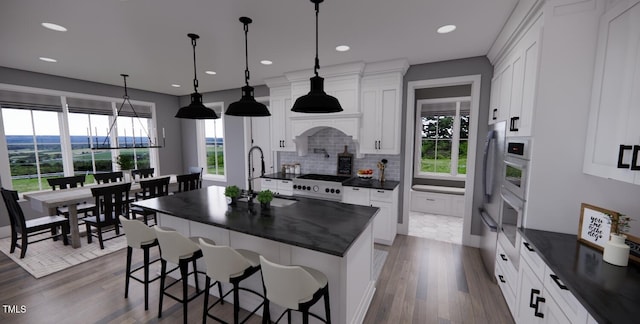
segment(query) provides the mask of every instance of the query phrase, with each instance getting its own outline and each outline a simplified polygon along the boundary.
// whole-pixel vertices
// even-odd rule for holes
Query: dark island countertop
[[[266,174],[260,177],[263,178],[268,179],[287,180],[292,180],[297,177],[301,175],[302,174],[285,173],[278,172],[274,173]]]
[[[353,177],[343,182],[342,185],[345,186],[357,187],[373,189],[393,190],[399,185],[398,181],[387,180],[383,182],[374,179],[364,180],[357,177]]]
[[[212,186],[203,189],[179,193],[174,195],[150,199],[133,203],[133,205],[189,220],[292,245],[341,257],[345,255],[353,243],[366,228],[378,212],[378,207],[361,206],[299,197],[295,197],[296,203],[282,207],[276,207],[275,199],[267,211],[262,210],[259,202],[255,201],[252,207],[245,201],[239,201],[236,206],[228,206],[224,194],[224,187]],[[289,202],[287,198],[280,202]]]
[[[637,323],[640,316],[640,265],[630,261],[628,267],[621,267],[609,264],[603,261],[602,252],[578,242],[575,235],[528,229],[520,229],[522,236],[534,247],[536,251],[554,273],[558,276],[598,323]]]

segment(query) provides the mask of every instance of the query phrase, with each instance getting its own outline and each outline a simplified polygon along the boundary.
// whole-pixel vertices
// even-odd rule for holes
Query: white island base
[[[331,320],[334,323],[362,323],[375,291],[375,282],[373,276],[373,244],[372,221],[351,246],[345,255],[341,257],[237,232],[214,226],[159,213],[158,217],[160,226],[172,228],[186,236],[196,236],[205,237],[213,240],[219,245],[228,245],[234,248],[251,250],[260,254],[271,261],[285,265],[302,265],[314,268],[322,272],[327,276],[329,284]],[[245,309],[254,309],[261,302],[260,298],[251,294],[240,292],[240,306]],[[262,281],[258,273],[242,282],[242,286],[262,292]],[[312,312],[324,318],[324,302],[320,301],[311,308]],[[271,320],[275,321],[284,309],[271,303]],[[292,319],[293,323],[301,323],[302,319],[298,312],[292,312]],[[206,267],[203,261],[199,260],[197,265],[199,270],[205,271]],[[223,285],[223,294],[230,289],[230,285]],[[316,318],[310,317],[310,323],[321,323]],[[204,277],[199,277],[200,286],[204,286]],[[224,301],[233,302],[230,294]],[[217,296],[217,289],[212,289],[213,295]],[[261,317],[262,308],[258,312]]]

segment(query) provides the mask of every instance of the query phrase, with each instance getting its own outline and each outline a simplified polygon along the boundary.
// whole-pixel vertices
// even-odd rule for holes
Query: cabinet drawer
[[[523,238],[521,243],[520,254],[525,261],[526,261],[533,271],[538,278],[540,280],[544,282],[543,276],[545,272],[546,265],[542,259],[539,256],[532,245],[531,245]]]
[[[386,202],[392,202],[393,200],[393,192],[394,191],[390,190],[370,189],[370,199],[372,200]]]
[[[545,273],[544,286],[550,295],[558,305],[559,307],[567,317],[571,323],[586,323],[589,315],[587,311],[558,277],[545,265],[546,269]]]
[[[435,214],[446,214],[450,209],[450,199],[448,195],[443,195],[435,193],[421,192],[413,192],[411,202],[411,210],[416,211]]]
[[[293,190],[293,184],[291,180],[278,180],[277,186],[279,191],[286,191],[288,192]]]
[[[499,242],[498,242],[496,252],[496,265],[502,269],[504,279],[507,285],[511,290],[512,294],[515,294],[516,288],[517,278],[518,272],[509,257],[506,253]]]
[[[517,283],[508,281],[505,271],[502,266],[501,262],[497,262],[495,270],[495,277],[505,300],[513,317],[515,318],[515,313],[516,299],[515,290],[512,288],[515,287]]]
[[[273,179],[263,179],[265,178],[261,179],[261,190],[265,190],[268,189],[272,191],[276,191],[277,189],[277,181]]]
[[[365,188],[353,187],[344,187],[343,190],[342,202],[352,204],[368,206],[370,205],[369,193],[370,189]]]

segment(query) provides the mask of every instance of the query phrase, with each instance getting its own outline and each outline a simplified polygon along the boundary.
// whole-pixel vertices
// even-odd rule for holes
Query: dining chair
[[[97,236],[100,244],[100,248],[104,250],[104,241],[120,236],[118,215],[128,215],[129,191],[132,185],[129,182],[96,188],[91,188],[92,195],[95,197],[95,203],[97,207],[94,216],[86,217],[85,221],[88,244],[92,243],[92,237]],[[116,235],[107,239],[103,239],[103,229],[108,227],[113,227],[113,229],[105,230],[104,232],[115,230]],[[93,233],[90,229],[95,226],[97,233]]]
[[[325,274],[315,269],[303,266],[290,266],[277,264],[269,261],[261,255],[260,260],[264,285],[266,290],[266,299],[264,307],[263,319],[263,323],[271,322],[269,311],[269,303],[272,302],[287,309],[277,318],[276,323],[287,313],[288,319],[288,323],[291,324],[291,310],[301,311],[303,319],[303,324],[309,324],[309,316],[312,316],[321,321],[327,323],[331,323],[329,294],[328,285],[328,280]],[[320,300],[324,296],[325,312],[325,320],[309,311],[310,307]]]
[[[142,169],[139,169],[131,170],[131,176],[132,180],[134,179],[138,180],[153,177],[154,175],[154,168],[146,168]]]
[[[190,166],[187,171],[188,174],[195,173],[201,174],[200,175],[200,179],[202,179],[203,169],[203,167],[191,166]]]
[[[94,173],[94,178],[96,182],[96,183],[100,184],[116,182],[122,182],[124,178],[123,173],[122,171],[116,171],[116,172]]]
[[[47,181],[53,190],[62,190],[71,188],[84,187],[86,176],[84,175],[77,175],[75,176],[64,177],[54,178],[48,178]],[[95,204],[83,202],[77,204],[77,210],[78,214],[82,213],[85,217],[90,215],[88,214],[96,208]],[[69,219],[69,208],[65,205],[56,208],[58,215],[64,216]]]
[[[199,242],[203,255],[206,266],[206,276],[203,319],[203,323],[206,323],[208,317],[212,318],[219,322],[224,322],[223,320],[209,312],[217,303],[224,304],[224,298],[231,293],[233,293],[233,308],[234,324],[240,323],[239,319],[240,305],[239,292],[242,290],[256,295],[262,298],[263,300],[258,306],[241,321],[242,323],[246,321],[264,305],[264,287],[262,293],[244,287],[240,287],[240,283],[254,274],[260,271],[260,265],[259,254],[252,251],[240,249],[235,249],[229,246],[221,246],[210,244],[201,239]],[[210,306],[208,305],[210,288],[217,284],[220,298]],[[221,282],[227,283],[232,285],[232,289],[223,295],[221,290]],[[216,281],[211,285],[212,279]]]
[[[178,185],[178,192],[190,191],[202,188],[202,182],[200,178],[200,174],[196,173],[177,175],[176,178]]]
[[[169,187],[170,177],[157,178],[159,179],[144,180],[139,183],[142,191],[140,193],[136,193],[136,200],[142,200],[164,196],[168,195],[169,191]],[[137,218],[137,215],[141,215],[144,223],[148,225],[148,216],[153,216],[154,220],[154,224],[158,225],[157,219],[156,212],[151,210],[145,209],[141,207],[135,206],[130,206],[130,212],[133,218]]]
[[[24,214],[18,202],[19,198],[17,191],[1,188],[1,193],[7,209],[10,221],[11,229],[11,242],[10,253],[14,253],[16,247],[21,248],[21,260],[26,254],[27,248],[29,243],[34,243],[46,240],[51,238],[55,239],[59,237],[63,238],[64,245],[68,245],[68,240],[67,236],[70,231],[69,221],[65,217],[59,216],[46,216],[28,220],[25,220]],[[50,231],[51,235],[44,238],[37,239],[29,242],[28,238],[37,235],[46,233]],[[60,228],[60,234],[57,233]]]

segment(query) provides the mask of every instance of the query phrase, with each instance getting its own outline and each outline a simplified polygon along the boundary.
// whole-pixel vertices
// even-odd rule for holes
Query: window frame
[[[460,120],[461,116],[461,102],[468,102],[471,104],[472,96],[464,96],[462,97],[451,97],[431,99],[421,99],[416,101],[415,127],[414,132],[415,138],[414,149],[413,178],[430,179],[456,181],[466,182],[467,174],[458,174],[460,138],[460,129],[461,125]],[[451,160],[451,172],[447,174],[435,172],[425,172],[421,171],[422,153],[421,149],[422,145],[422,117],[421,108],[423,104],[440,104],[443,103],[454,103],[456,106],[453,127],[453,136],[451,139],[451,149],[452,153]],[[470,110],[468,118],[472,118]],[[469,141],[468,137],[466,140]]]
[[[46,95],[59,97],[62,107],[62,112],[58,113],[61,147],[63,164],[64,176],[72,176],[74,173],[73,162],[73,158],[69,128],[69,110],[67,104],[67,98],[83,99],[110,102],[112,107],[116,107],[120,105],[123,99],[115,97],[111,97],[72,92],[31,87],[0,83],[0,90]],[[2,186],[9,189],[13,189],[13,185],[11,175],[11,171],[3,119],[2,114],[0,114],[0,178],[3,179]],[[150,124],[156,126],[151,128],[149,135],[158,139],[157,133],[157,116],[155,103],[130,99],[131,104],[149,107],[151,113]],[[155,168],[158,174],[160,174],[159,153],[157,148],[153,148],[149,150],[151,168]],[[117,153],[112,156],[114,168],[116,166],[115,159]],[[49,190],[51,189],[43,186],[43,190]],[[116,116],[110,116],[111,119]]]
[[[205,132],[205,120],[196,120],[196,140],[197,154],[198,162],[197,160],[198,167],[203,168],[203,179],[213,181],[226,182],[228,172],[226,160],[227,154],[227,147],[225,139],[226,137],[225,116],[224,111],[224,102],[220,101],[221,102],[216,102],[202,103],[207,107],[213,109],[220,117],[222,123],[223,143],[223,152],[224,174],[220,175],[209,174],[208,172],[206,143]]]

